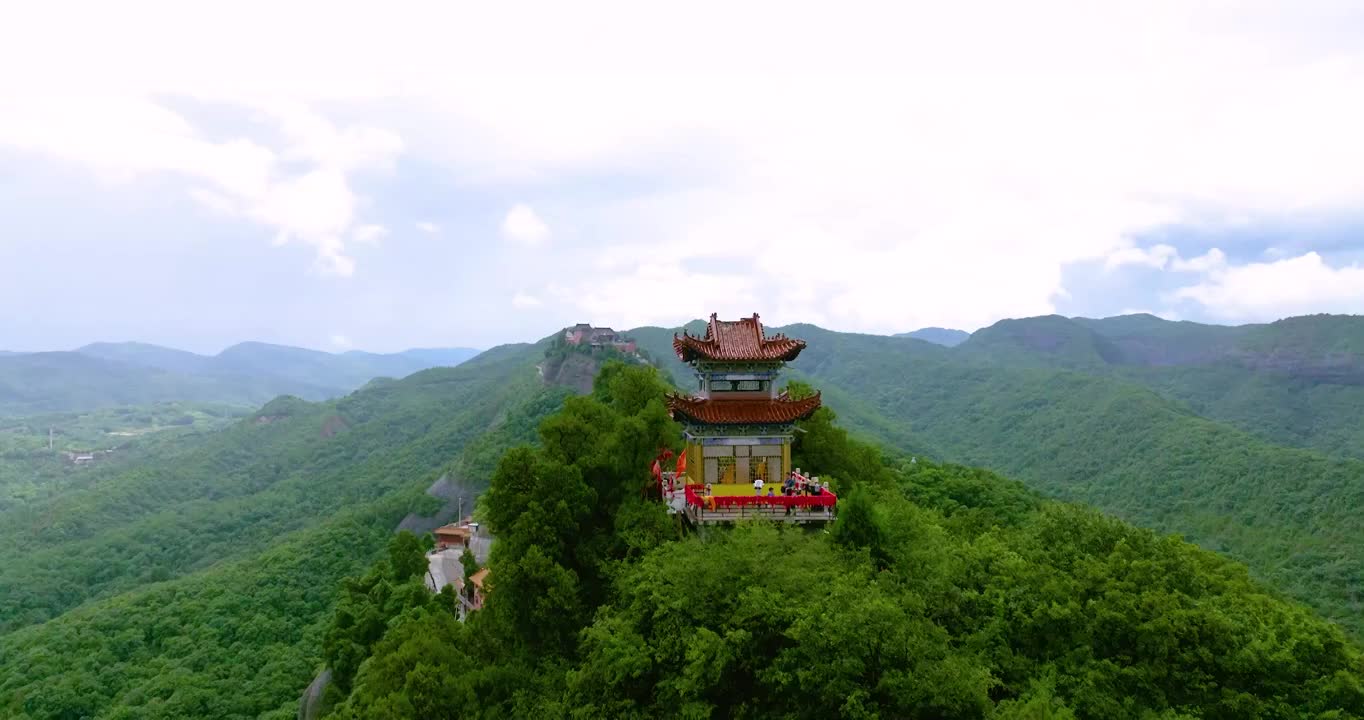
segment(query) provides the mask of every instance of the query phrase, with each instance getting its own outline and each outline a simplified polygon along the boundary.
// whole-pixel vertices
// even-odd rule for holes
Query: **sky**
[[[577,321],[622,328],[760,313],[768,326],[805,321],[848,332],[895,333],[931,325],[973,330],[1001,319],[1054,313],[1098,317],[1139,311],[1199,322],[1246,323],[1317,312],[1364,314],[1364,6],[1357,2],[841,2],[541,3],[389,2],[75,3],[53,0],[12,9],[0,29],[0,350],[64,349],[95,341],[141,340],[208,353],[246,339],[331,350],[474,346],[538,339]]]

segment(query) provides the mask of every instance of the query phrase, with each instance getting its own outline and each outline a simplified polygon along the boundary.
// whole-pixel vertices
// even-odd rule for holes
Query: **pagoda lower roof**
[[[810,417],[821,405],[821,396],[817,393],[799,400],[793,400],[783,396],[773,399],[710,399],[672,395],[668,397],[668,407],[674,418],[709,425],[753,425],[790,423]]]
[[[686,334],[675,335],[673,344],[677,356],[684,361],[774,362],[794,360],[806,346],[804,341],[790,338],[780,334],[770,337],[766,336],[759,317],[756,313],[750,318],[744,318],[734,321],[719,321],[716,314],[711,314],[704,337],[697,337]]]

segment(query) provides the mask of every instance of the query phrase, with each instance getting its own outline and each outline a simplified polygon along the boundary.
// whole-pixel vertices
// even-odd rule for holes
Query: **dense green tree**
[[[394,536],[388,547],[388,559],[393,572],[394,579],[404,581],[421,575],[427,570],[427,561],[425,557],[425,550],[429,549],[420,538],[408,531],[403,531]]]
[[[594,382],[592,396],[626,417],[644,412],[646,406],[660,399],[661,395],[670,389],[669,383],[655,367],[629,365],[617,361],[604,363]]]
[[[353,720],[422,718],[431,720],[454,719],[476,716],[480,701],[475,687],[468,681],[474,670],[473,663],[461,650],[463,635],[462,628],[451,613],[427,608],[418,608],[394,619],[392,628],[374,650],[373,656],[363,667],[355,680],[355,691],[328,717]]]
[[[480,569],[475,556],[467,546],[461,553],[460,557],[460,561],[463,572],[463,578],[467,586],[471,577]]]
[[[886,538],[869,493],[865,488],[857,487],[839,503],[837,519],[832,529],[832,540],[837,544],[847,547],[867,551],[873,563],[880,568],[886,567],[890,561],[886,551]]]
[[[332,672],[332,681],[341,691],[348,691],[357,672],[388,628],[390,619],[410,609],[445,606],[453,613],[453,598],[431,594],[421,579],[427,564],[421,541],[410,532],[400,532],[389,541],[386,561],[376,564],[363,578],[347,580],[343,585],[343,596],[334,614],[323,640],[323,655]]]

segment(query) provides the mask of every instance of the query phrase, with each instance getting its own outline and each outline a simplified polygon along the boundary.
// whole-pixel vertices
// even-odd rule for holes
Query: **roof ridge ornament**
[[[717,313],[711,313],[704,337],[691,336],[685,329],[681,335],[674,334],[674,349],[680,359],[689,363],[699,361],[722,362],[760,363],[788,362],[794,360],[806,346],[805,341],[790,338],[784,333],[778,333],[771,337],[767,337],[759,314],[755,312],[751,316],[732,321],[720,321]]]

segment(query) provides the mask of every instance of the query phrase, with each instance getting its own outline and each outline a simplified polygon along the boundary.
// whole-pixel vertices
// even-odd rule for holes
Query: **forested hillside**
[[[0,514],[20,504],[32,503],[102,476],[110,466],[124,467],[141,462],[163,449],[173,450],[194,436],[224,428],[251,412],[239,407],[173,402],[147,406],[127,406],[76,413],[63,413],[13,418],[0,418]],[[72,458],[78,452],[88,452],[97,461],[79,468]]]
[[[503,449],[531,439],[540,418],[560,406],[565,390],[543,388],[533,368],[544,349],[525,344],[497,349],[457,368],[426,370],[400,381],[378,382],[344,399],[318,404],[280,397],[231,429],[147,452],[138,462],[94,467],[69,491],[0,512],[0,659],[0,716],[40,718],[117,717],[172,718],[293,717],[298,692],[310,681],[320,656],[320,634],[341,577],[368,565],[409,511],[431,512],[438,503],[422,491],[443,474],[476,485],[484,483]]]
[[[0,356],[0,416],[18,416],[177,401],[256,406],[285,393],[314,401],[341,396],[377,377],[403,377],[429,367],[457,365],[477,353],[470,349],[415,350],[389,355],[355,352],[337,354],[259,343],[242,343],[212,357],[141,343],[95,343],[71,352],[47,352]]]
[[[1145,527],[1182,534],[1195,542],[1245,561],[1263,579],[1308,602],[1355,633],[1364,633],[1364,520],[1351,509],[1364,506],[1364,462],[1274,445],[1228,426],[1201,417],[1187,406],[1112,374],[1023,367],[964,355],[973,341],[952,349],[910,339],[831,332],[807,324],[769,330],[805,339],[810,344],[791,368],[820,387],[850,426],[897,449],[1005,472],[1055,497],[1084,502]],[[1067,341],[1052,346],[1057,355],[1074,358],[1104,342],[1073,331],[1081,326],[1061,318],[1043,318],[1043,327],[1060,326]],[[671,340],[672,330],[647,328],[631,331],[656,357]],[[1351,416],[1363,421],[1363,405],[1351,409]]]
[[[1167,321],[1148,315],[1133,315],[1096,320],[1053,316],[1003,321],[979,331],[958,349],[962,357],[1007,367],[1063,368],[1138,383],[1169,399],[1184,403],[1200,415],[1227,423],[1271,442],[1364,459],[1364,325],[1364,317],[1324,315],[1290,318],[1268,324],[1231,327]]]
[[[460,625],[449,594],[432,595],[419,584],[421,560],[415,539],[391,543],[390,555],[351,581],[323,641],[334,678],[332,718],[557,718],[838,717],[1029,718],[1364,717],[1364,664],[1340,629],[1261,588],[1236,564],[1174,538],[1161,537],[1079,507],[1052,502],[989,472],[925,462],[887,464],[876,450],[846,437],[827,408],[801,425],[794,461],[831,477],[844,498],[831,532],[756,524],[717,529],[706,537],[680,534],[660,504],[646,499],[651,480],[644,469],[654,448],[677,438],[661,401],[665,387],[644,370],[618,368],[600,377],[592,397],[574,399],[541,426],[539,449],[516,449],[503,457],[486,498],[487,520],[499,537],[490,560],[492,585],[487,605]]]

